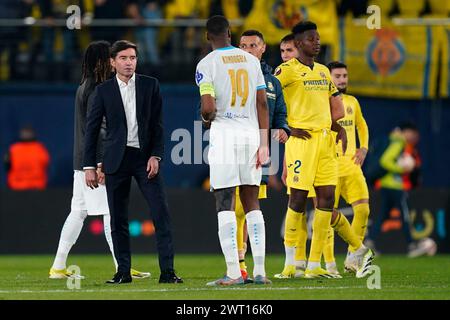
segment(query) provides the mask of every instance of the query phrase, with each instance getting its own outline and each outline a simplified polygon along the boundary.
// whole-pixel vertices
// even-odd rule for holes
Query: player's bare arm
[[[206,94],[201,96],[201,112],[202,120],[205,126],[208,128],[210,127],[211,123],[214,119],[216,114],[216,109],[215,98],[209,94]]]
[[[340,140],[342,143],[342,148],[343,154],[344,156],[347,149],[347,136],[345,128],[344,128],[335,121],[332,122],[331,130],[335,132],[337,132],[336,141],[337,144]]]
[[[306,130],[298,128],[292,128],[291,126],[291,136],[295,136],[293,137],[299,138],[303,140],[307,140],[311,138],[311,134]]]
[[[341,95],[337,95],[335,96],[331,96],[330,99],[330,107],[331,111],[332,121],[336,121],[343,118],[345,115],[345,111],[342,97]]]
[[[269,118],[268,108],[266,94],[266,90],[262,89],[257,91],[257,97],[256,102],[260,132],[260,146],[258,150],[257,164],[257,168],[263,165],[268,162],[269,158],[268,138]]]
[[[362,166],[367,155],[368,149],[364,147],[357,149],[354,156],[353,155],[352,160],[354,160],[355,164]]]
[[[286,180],[287,176],[286,158],[284,155],[283,162],[283,167],[281,179],[284,185],[287,186]]]

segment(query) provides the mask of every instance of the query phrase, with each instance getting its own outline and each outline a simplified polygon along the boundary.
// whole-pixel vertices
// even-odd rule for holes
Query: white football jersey
[[[252,55],[238,48],[231,46],[214,50],[201,60],[197,65],[195,79],[198,86],[207,83],[213,85],[215,96],[217,113],[215,119],[211,125],[211,131],[221,130],[258,130],[259,128],[256,105],[256,94],[258,90],[266,88],[264,77],[261,70],[260,61]]]

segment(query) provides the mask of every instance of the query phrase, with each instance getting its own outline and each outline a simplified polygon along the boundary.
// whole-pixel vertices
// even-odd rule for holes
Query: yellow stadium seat
[[[431,10],[431,17],[443,18],[447,18],[449,16],[450,10],[450,0],[428,0]]]
[[[392,9],[394,5],[394,0],[370,0],[369,3],[371,5],[376,5],[380,8],[381,12],[381,16],[387,17],[392,10]]]
[[[407,0],[397,0],[398,8],[399,6],[400,13],[398,17],[405,18],[415,18],[419,17],[419,15],[424,8],[425,4],[425,0],[413,0],[415,1]]]

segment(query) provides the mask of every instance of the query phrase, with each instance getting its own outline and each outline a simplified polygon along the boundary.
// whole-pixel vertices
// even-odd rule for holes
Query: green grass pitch
[[[111,257],[106,255],[69,255],[68,265],[77,264],[86,277],[81,283],[81,289],[68,290],[66,280],[48,280],[48,271],[54,257],[49,255],[34,255],[0,256],[0,299],[62,299],[66,300],[79,299],[146,299],[169,300],[225,300],[229,299],[250,300],[336,299],[450,299],[450,255],[409,259],[404,256],[384,255],[376,258],[374,264],[381,268],[381,289],[367,289],[367,279],[359,279],[344,273],[342,279],[326,279],[322,280],[292,279],[286,280],[274,279],[273,275],[281,271],[285,258],[281,255],[268,255],[266,265],[267,272],[274,284],[267,286],[249,285],[225,288],[213,288],[205,286],[206,282],[214,280],[223,275],[225,267],[222,255],[177,255],[175,261],[177,274],[185,280],[185,284],[158,284],[159,273],[156,255],[133,255],[133,266],[142,271],[151,271],[152,277],[145,279],[134,279],[133,283],[113,286],[105,284],[105,280],[111,278],[114,272]],[[337,261],[342,272],[343,256],[338,256]],[[252,269],[250,260],[247,266]]]

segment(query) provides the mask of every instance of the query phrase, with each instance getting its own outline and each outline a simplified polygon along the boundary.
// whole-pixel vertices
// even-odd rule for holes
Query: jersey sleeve
[[[327,81],[328,79],[329,85],[329,97],[333,96],[337,96],[341,94],[334,84],[332,80],[331,75],[328,69],[326,69]]]
[[[256,69],[257,71],[257,90],[266,89],[267,87],[265,82],[264,75],[263,75],[259,61],[258,60],[258,64]]]
[[[354,101],[355,109],[355,122],[358,134],[358,136],[360,143],[360,148],[364,148],[368,149],[369,139],[369,132],[367,124],[363,116],[361,108],[359,103],[357,99],[355,97]]]
[[[279,81],[281,85],[282,89],[283,89],[292,83],[292,76],[290,71],[289,73],[289,64],[285,63],[283,63],[275,69],[274,75]]]
[[[403,174],[405,170],[397,164],[397,159],[401,154],[403,150],[404,146],[404,143],[400,140],[396,140],[392,142],[391,142],[387,149],[385,150],[380,159],[380,165],[386,170],[392,173]]]
[[[196,83],[200,90],[200,95],[210,94],[211,96],[215,97],[215,92],[213,83],[211,65],[206,63],[205,61],[200,61],[200,62],[197,66],[195,75],[195,79]]]

